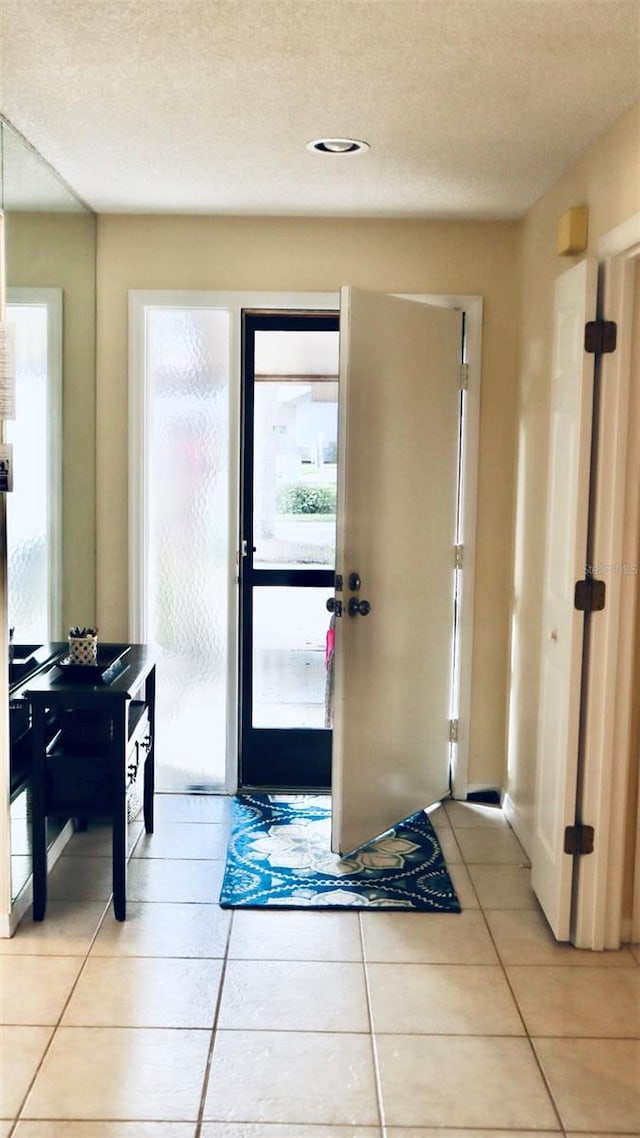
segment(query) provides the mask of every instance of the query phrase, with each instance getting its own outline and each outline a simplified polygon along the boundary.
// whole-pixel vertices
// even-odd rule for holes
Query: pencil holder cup
[[[74,664],[91,666],[97,664],[97,646],[98,640],[96,631],[91,629],[74,629],[69,631],[68,643],[69,661]]]

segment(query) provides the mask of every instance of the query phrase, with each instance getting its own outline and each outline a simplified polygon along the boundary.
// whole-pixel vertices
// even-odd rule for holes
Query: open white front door
[[[345,854],[448,793],[453,635],[453,614],[460,389],[461,313],[355,289],[342,289],[340,321],[339,474],[336,568],[344,583],[335,600],[342,601],[343,615],[336,620],[332,782],[332,849]],[[349,602],[369,602],[369,613],[349,615]]]
[[[567,941],[570,935],[573,856],[564,853],[564,830],[575,822],[579,747],[580,711],[584,614],[574,608],[575,582],[585,577],[588,517],[594,366],[594,356],[584,353],[584,323],[595,318],[597,289],[597,265],[587,259],[558,277],[555,290],[545,561],[542,612],[542,638],[532,884],[556,938]]]

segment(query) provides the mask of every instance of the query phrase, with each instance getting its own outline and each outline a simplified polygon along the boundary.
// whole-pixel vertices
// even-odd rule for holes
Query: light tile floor
[[[499,809],[447,802],[432,814],[464,911],[460,914],[222,911],[217,904],[228,830],[228,799],[159,795],[153,837],[132,823],[127,922],[116,923],[109,902],[110,861],[108,829],[75,835],[53,872],[46,920],[34,925],[28,914],[12,941],[0,941],[0,1138],[483,1138],[640,1135],[640,952],[637,948],[599,955],[554,943],[531,891],[527,859]]]

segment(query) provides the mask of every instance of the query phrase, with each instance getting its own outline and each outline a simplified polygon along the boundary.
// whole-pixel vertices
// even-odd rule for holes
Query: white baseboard
[[[0,938],[6,939],[12,937],[22,918],[33,901],[33,893],[32,878],[30,877],[23,887],[13,903],[10,913],[3,915],[0,925]],[[48,850],[47,861],[48,873],[53,868],[68,842],[74,834],[73,822],[69,820],[60,832]]]
[[[20,922],[31,904],[33,899],[32,878],[29,878],[12,904],[12,908],[8,918],[9,924],[9,930],[6,935],[10,937],[13,936]]]
[[[531,833],[529,829],[522,819],[508,793],[503,794],[502,807],[504,814],[515,833],[527,856],[531,861],[533,846],[533,842]]]
[[[633,943],[633,932],[632,917],[623,917],[620,926],[620,937],[622,945]]]

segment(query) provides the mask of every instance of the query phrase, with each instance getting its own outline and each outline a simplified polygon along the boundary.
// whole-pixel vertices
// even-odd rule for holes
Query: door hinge
[[[605,582],[588,576],[584,579],[576,582],[574,596],[574,606],[576,610],[588,613],[596,611],[601,611],[605,608],[606,592]]]
[[[616,322],[601,320],[586,322],[585,329],[584,348],[587,353],[599,355],[615,352],[617,337],[617,327]]]
[[[459,384],[460,390],[468,390],[469,382],[469,366],[466,362],[460,365],[459,374]]]
[[[459,719],[449,719],[449,741],[453,743],[457,743],[458,741]]]
[[[464,547],[461,543],[454,546],[455,569],[460,570],[463,568],[464,551]]]
[[[576,825],[566,827],[564,833],[564,853],[577,856],[591,854],[594,849],[594,827],[577,823]]]

